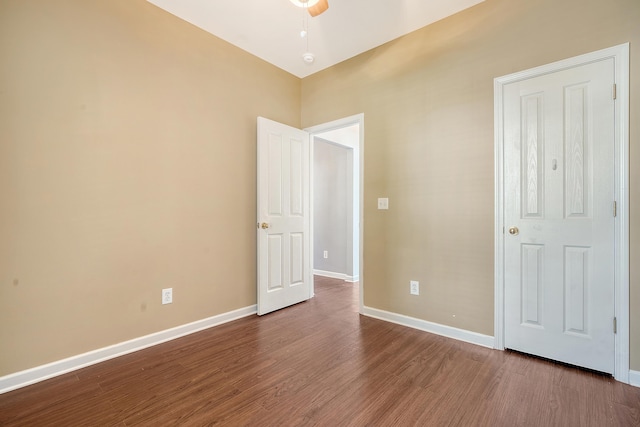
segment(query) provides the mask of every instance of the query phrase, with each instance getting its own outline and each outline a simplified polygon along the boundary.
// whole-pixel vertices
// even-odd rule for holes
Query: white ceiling
[[[326,68],[479,3],[485,0],[329,0],[329,10],[312,19],[306,11],[295,6],[288,0],[147,0],[163,9],[290,73],[302,78]],[[307,51],[306,40],[300,37],[304,18],[308,23],[308,51],[315,55],[315,62],[308,66],[301,57]]]

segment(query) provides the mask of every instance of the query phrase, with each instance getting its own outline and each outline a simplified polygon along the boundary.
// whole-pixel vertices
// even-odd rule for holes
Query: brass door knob
[[[514,235],[514,236],[519,234],[519,229],[517,227],[513,226],[509,228],[509,234]]]
[[[261,224],[261,228],[263,229],[267,229],[269,228],[269,224],[264,222],[262,223]]]

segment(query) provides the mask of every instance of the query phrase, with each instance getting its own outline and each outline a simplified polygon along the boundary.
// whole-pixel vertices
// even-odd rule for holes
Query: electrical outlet
[[[323,257],[324,259],[328,259],[328,251],[325,250],[323,253]]]
[[[410,281],[410,294],[413,295],[419,295],[419,282],[417,281]]]
[[[389,208],[389,199],[387,198],[378,198],[378,209],[381,210],[388,210]]]
[[[171,304],[172,302],[172,288],[165,288],[167,289],[162,289],[162,304]]]

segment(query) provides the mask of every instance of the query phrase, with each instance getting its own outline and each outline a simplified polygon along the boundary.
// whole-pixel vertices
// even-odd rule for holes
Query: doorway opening
[[[361,268],[362,238],[362,165],[364,114],[359,114],[305,129],[310,134],[311,154],[311,231],[312,268],[314,275],[342,280],[359,284],[360,312],[363,305]]]

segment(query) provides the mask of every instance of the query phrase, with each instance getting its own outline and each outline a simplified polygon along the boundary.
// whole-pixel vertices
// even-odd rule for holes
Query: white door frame
[[[313,193],[314,183],[313,158],[315,139],[315,135],[337,129],[342,128],[356,124],[359,124],[359,163],[358,167],[359,171],[359,224],[358,228],[359,232],[359,310],[362,314],[364,305],[363,285],[364,281],[363,272],[363,234],[364,230],[363,217],[364,195],[364,181],[363,177],[364,167],[364,113],[354,115],[303,129],[310,134],[310,153],[311,159],[310,180],[311,196],[310,194],[311,208],[310,210],[311,214],[311,260],[314,260],[313,247],[314,249],[313,232],[314,228],[313,207]],[[313,280],[312,282],[312,296],[314,293]]]
[[[507,84],[610,58],[614,59],[616,90],[615,121],[615,196],[617,203],[617,215],[615,223],[615,274],[614,281],[615,303],[615,315],[617,319],[617,332],[615,336],[615,361],[614,378],[619,381],[629,384],[629,172],[628,167],[629,149],[629,43],[619,45],[494,79],[495,190],[495,254],[494,277],[495,281],[494,306],[494,348],[504,351],[504,320],[505,316],[504,303],[504,268],[504,181],[503,88]]]

